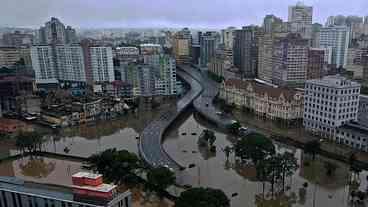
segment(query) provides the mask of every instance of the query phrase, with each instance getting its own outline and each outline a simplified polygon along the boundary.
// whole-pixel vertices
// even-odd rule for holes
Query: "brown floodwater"
[[[216,132],[217,139],[215,143],[217,147],[217,153],[212,153],[205,149],[201,149],[198,145],[198,138],[203,129],[209,128],[215,130],[199,116],[187,113],[186,118],[182,118],[180,123],[176,123],[178,129],[167,132],[167,137],[164,143],[164,147],[170,155],[176,159],[181,165],[188,166],[195,163],[195,167],[186,169],[179,178],[180,183],[198,187],[209,187],[222,189],[231,199],[231,203],[233,207],[249,206],[268,206],[272,207],[283,206],[293,206],[297,207],[308,206],[324,207],[329,206],[347,206],[349,186],[347,186],[349,173],[348,168],[345,164],[322,157],[317,157],[315,163],[312,162],[309,156],[305,155],[302,150],[279,143],[275,143],[278,152],[282,152],[286,151],[294,153],[300,167],[294,175],[288,179],[286,183],[289,190],[283,195],[278,196],[277,199],[263,202],[257,198],[261,196],[263,191],[262,184],[256,180],[256,172],[253,166],[238,166],[233,155],[226,161],[225,153],[221,150],[226,146],[231,146],[233,138],[221,132]],[[325,165],[326,162],[334,162],[338,167],[333,176],[327,176]],[[367,187],[366,177],[368,173],[363,171],[360,175],[361,184],[360,189],[364,191]],[[266,195],[270,190],[270,186],[266,184]],[[307,182],[309,187],[304,188],[303,184]],[[234,194],[238,195],[234,197],[230,197]]]
[[[195,164],[194,168],[189,168],[178,174],[178,181],[182,184],[222,189],[229,197],[233,207],[253,206],[261,207],[293,206],[298,207],[315,206],[319,207],[336,206],[347,206],[349,188],[347,184],[349,176],[348,165],[319,156],[314,163],[310,161],[310,157],[304,154],[302,150],[275,142],[278,152],[287,151],[294,153],[301,167],[291,178],[287,179],[287,185],[290,189],[283,195],[278,196],[275,200],[263,202],[260,198],[263,190],[262,185],[256,178],[256,172],[253,166],[241,166],[237,164],[233,155],[226,161],[225,153],[221,150],[226,146],[231,145],[234,138],[216,129],[210,124],[190,111],[179,118],[175,124],[168,130],[163,145],[167,152],[182,165],[187,166]],[[125,149],[137,153],[138,149],[136,138],[148,123],[158,115],[160,111],[166,109],[164,104],[157,110],[142,111],[137,114],[129,114],[117,120],[100,122],[93,125],[87,125],[69,128],[63,130],[49,137],[44,147],[47,151],[86,157],[110,148]],[[57,182],[70,182],[70,175],[80,170],[80,163],[76,162],[46,158],[24,158],[19,160],[0,164],[0,175],[14,176],[34,181],[50,183]],[[216,131],[216,142],[217,152],[213,153],[199,147],[197,143],[200,133],[207,128]],[[147,201],[142,191],[138,190],[133,194],[137,194],[134,206],[171,206],[172,202],[155,200]],[[338,167],[334,176],[326,176],[325,162],[334,162]],[[368,173],[364,171],[360,175],[360,190],[366,190],[367,186],[366,177]],[[18,153],[17,150],[9,148],[10,154]],[[270,190],[270,186],[266,184],[266,195]],[[172,188],[173,193],[179,193],[179,189]],[[303,183],[308,183],[308,187],[304,188]],[[262,124],[262,121],[257,121],[257,124]],[[1,148],[3,154],[9,154],[5,152]],[[64,151],[67,147],[68,152]]]

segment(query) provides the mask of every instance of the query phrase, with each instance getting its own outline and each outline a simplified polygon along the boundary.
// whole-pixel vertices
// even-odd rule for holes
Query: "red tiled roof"
[[[288,88],[283,88],[281,87],[277,88],[267,85],[259,83],[253,80],[244,80],[234,79],[230,79],[225,81],[226,88],[227,87],[233,87],[246,90],[249,85],[251,85],[251,86],[255,92],[256,93],[263,96],[263,95],[267,93],[267,95],[273,98],[277,98],[278,99],[281,95],[282,94],[285,98],[286,100],[291,101],[298,92],[292,89]]]

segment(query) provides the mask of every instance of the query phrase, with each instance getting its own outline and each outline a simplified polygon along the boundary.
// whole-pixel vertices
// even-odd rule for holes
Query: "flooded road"
[[[348,165],[319,156],[314,163],[309,156],[304,154],[302,150],[275,142],[278,152],[286,151],[294,153],[300,167],[298,171],[292,177],[287,180],[287,192],[276,200],[264,201],[260,200],[263,190],[262,183],[257,181],[254,166],[242,166],[237,164],[232,154],[227,162],[225,154],[221,149],[231,145],[234,138],[216,129],[210,124],[195,114],[189,111],[179,118],[168,130],[163,144],[165,149],[176,161],[185,166],[195,164],[193,168],[188,168],[179,175],[178,179],[180,183],[187,184],[195,187],[199,186],[217,188],[222,189],[230,197],[232,207],[269,207],[287,206],[304,207],[325,207],[330,206],[343,207],[347,206],[349,188],[347,184],[350,176]],[[47,151],[86,157],[110,148],[125,149],[137,153],[138,149],[136,138],[144,128],[160,111],[155,112],[145,111],[135,115],[130,114],[117,120],[101,122],[92,125],[69,128],[51,136],[45,144]],[[70,161],[47,158],[34,158],[25,158],[0,164],[0,176],[14,176],[24,179],[38,182],[53,183],[62,182],[67,184],[71,182],[70,175],[80,170],[81,163]],[[201,132],[207,128],[216,131],[217,139],[215,143],[217,150],[215,154],[198,146],[198,138]],[[160,202],[156,200],[144,203],[144,192],[135,189],[135,199],[134,206],[169,206],[173,204],[166,201]],[[333,176],[327,176],[326,162],[333,163],[338,166]],[[360,174],[360,190],[366,190],[367,186],[366,177],[368,173],[365,171]],[[270,192],[270,185],[266,184],[265,192]],[[11,153],[16,153],[15,149],[9,148]]]
[[[349,176],[349,170],[348,165],[321,157],[318,157],[315,162],[312,162],[310,156],[304,154],[302,150],[278,143],[275,143],[278,152],[288,151],[294,153],[300,167],[298,171],[287,181],[287,188],[291,188],[284,195],[275,200],[263,202],[255,198],[261,197],[263,189],[262,183],[257,181],[256,176],[256,172],[253,166],[241,166],[237,164],[233,155],[226,162],[226,157],[222,149],[226,146],[232,145],[233,138],[221,132],[216,132],[217,139],[215,143],[217,147],[217,153],[212,153],[205,149],[201,149],[197,143],[199,134],[206,128],[212,128],[202,118],[192,114],[188,114],[177,125],[178,129],[167,132],[167,137],[164,143],[164,147],[170,155],[174,157],[177,161],[185,166],[195,163],[195,167],[186,169],[179,178],[182,183],[194,186],[209,187],[222,189],[231,199],[231,203],[233,207],[249,206],[268,206],[272,207],[283,206],[292,206],[299,207],[314,206],[318,207],[335,206],[348,206],[347,202],[349,189],[347,185]],[[327,176],[325,162],[331,162],[338,166],[333,176]],[[368,173],[364,172],[360,174],[360,189],[365,190],[367,186],[366,177]],[[270,186],[266,184],[266,192],[269,192]],[[308,187],[303,187],[304,183],[308,183]],[[233,198],[230,196],[238,194]]]

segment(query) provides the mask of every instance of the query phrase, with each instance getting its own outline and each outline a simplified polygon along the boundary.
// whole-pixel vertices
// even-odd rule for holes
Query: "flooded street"
[[[234,138],[216,129],[210,124],[190,111],[183,114],[167,132],[163,145],[165,149],[174,159],[188,168],[178,174],[178,183],[190,185],[194,187],[202,186],[222,189],[230,199],[233,207],[241,207],[245,206],[262,207],[292,206],[299,207],[314,206],[318,207],[335,206],[347,206],[349,188],[347,184],[349,179],[349,166],[323,157],[317,157],[316,161],[312,161],[309,155],[304,154],[302,150],[279,143],[275,143],[278,152],[286,151],[294,153],[300,167],[293,177],[287,179],[287,192],[276,200],[268,201],[261,200],[263,190],[262,183],[257,181],[254,166],[239,166],[232,154],[227,162],[223,148],[232,145]],[[60,133],[50,136],[45,144],[45,149],[50,152],[86,157],[110,148],[125,149],[135,153],[139,152],[136,138],[143,129],[160,111],[155,112],[143,111],[138,114],[130,114],[117,120],[100,122],[95,124],[64,129]],[[73,161],[36,157],[32,158],[28,157],[13,161],[0,163],[0,176],[13,176],[31,181],[56,184],[60,183],[71,184],[70,175],[81,170],[81,163]],[[216,131],[216,142],[217,152],[214,153],[200,147],[197,142],[200,134],[206,128]],[[172,203],[165,201],[161,202],[155,201],[142,204],[145,199],[141,190],[134,189],[134,206],[171,206]],[[326,162],[334,163],[338,167],[333,175],[327,177]],[[366,177],[368,173],[364,171],[360,175],[360,190],[365,190],[367,186]],[[270,185],[266,183],[266,196],[270,197]],[[17,150],[9,148],[11,154],[17,153]]]
[[[328,158],[318,157],[313,165],[310,156],[304,154],[302,150],[289,146],[284,145],[279,143],[275,143],[278,152],[286,151],[294,153],[298,161],[300,168],[287,182],[287,187],[290,187],[286,194],[275,201],[261,203],[256,197],[262,195],[262,183],[257,181],[255,169],[251,166],[238,166],[232,155],[227,163],[223,148],[232,144],[232,138],[225,134],[220,132],[216,132],[217,139],[215,143],[217,147],[217,153],[212,153],[200,148],[197,143],[199,134],[206,128],[211,126],[202,119],[192,114],[187,114],[187,119],[182,119],[178,125],[178,129],[169,131],[165,140],[164,146],[168,153],[176,159],[181,165],[188,166],[195,163],[195,167],[186,169],[180,178],[181,182],[197,187],[197,186],[219,188],[223,190],[231,199],[231,203],[233,207],[250,206],[297,206],[295,207],[310,206],[322,207],[331,206],[347,206],[348,192],[347,186],[349,173],[348,166],[342,163],[327,159]],[[334,175],[330,177],[326,175],[325,162],[332,162],[338,166]],[[361,184],[360,190],[365,190],[367,186],[366,177],[368,173],[364,172],[360,174]],[[269,192],[270,187],[267,183],[265,192]],[[302,187],[307,181],[308,187]],[[234,195],[239,194],[233,198],[232,195]]]

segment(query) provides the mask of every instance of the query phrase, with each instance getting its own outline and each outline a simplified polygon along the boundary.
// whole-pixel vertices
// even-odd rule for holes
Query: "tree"
[[[328,161],[327,160],[324,164],[324,166],[326,170],[326,175],[329,176],[333,176],[335,172],[338,167],[336,164]]]
[[[235,149],[235,155],[238,157],[243,161],[247,160],[251,160],[256,166],[258,162],[258,161],[263,160],[268,157],[274,154],[275,152],[275,147],[270,139],[261,134],[256,133],[252,133],[241,139],[236,143],[234,147]]]
[[[360,166],[359,166],[357,162],[357,158],[355,153],[353,153],[349,156],[348,163],[349,161],[351,176],[351,180],[349,181],[354,182],[359,181],[359,177],[362,170]]]
[[[234,134],[238,134],[239,133],[239,129],[241,126],[242,125],[238,122],[236,122],[232,123],[229,127],[228,126],[230,133]]]
[[[175,207],[230,207],[230,201],[223,191],[221,190],[214,189],[208,188],[193,188],[181,193],[181,194],[175,202]]]
[[[161,192],[170,186],[174,184],[175,184],[176,178],[174,173],[169,169],[165,167],[159,167],[157,168],[153,168],[149,170],[147,174],[148,188],[154,190],[158,192]],[[161,197],[163,195],[160,193],[157,194]]]
[[[232,147],[228,146],[226,146],[223,150],[224,154],[225,152],[226,159],[228,162],[230,154],[233,150]]]
[[[285,191],[285,178],[288,177],[292,176],[298,168],[297,160],[294,155],[294,154],[287,152],[286,152],[279,157],[280,161],[282,177],[282,181],[283,191]]]
[[[134,185],[139,182],[139,177],[136,175],[144,169],[141,161],[135,154],[131,153],[126,150],[122,150],[118,151],[114,148],[115,149],[109,149],[102,152],[98,154],[91,155],[84,164],[84,168],[91,170],[96,171],[104,175],[104,177],[107,181],[112,182],[119,184]]]
[[[273,154],[265,159],[258,162],[256,166],[257,172],[257,177],[263,184],[263,195],[264,193],[264,188],[265,182],[269,182],[271,185],[271,191],[273,196],[274,192],[274,188],[275,184],[281,182],[282,184],[282,191],[285,191],[285,183],[286,177],[292,176],[298,168],[297,160],[292,153],[286,152],[282,154]]]
[[[304,152],[308,154],[312,155],[312,159],[315,160],[315,157],[318,152],[319,152],[320,148],[320,142],[317,140],[314,140],[307,142],[304,147]]]
[[[41,150],[43,142],[44,142],[43,136],[44,135],[40,133],[35,131],[27,132],[29,131],[20,131],[16,136],[16,147],[22,151],[34,152],[38,150],[39,151]]]
[[[200,137],[199,144],[202,145],[206,145],[207,147],[209,146],[211,148],[216,140],[216,136],[214,132],[210,130],[206,129],[204,129]]]

